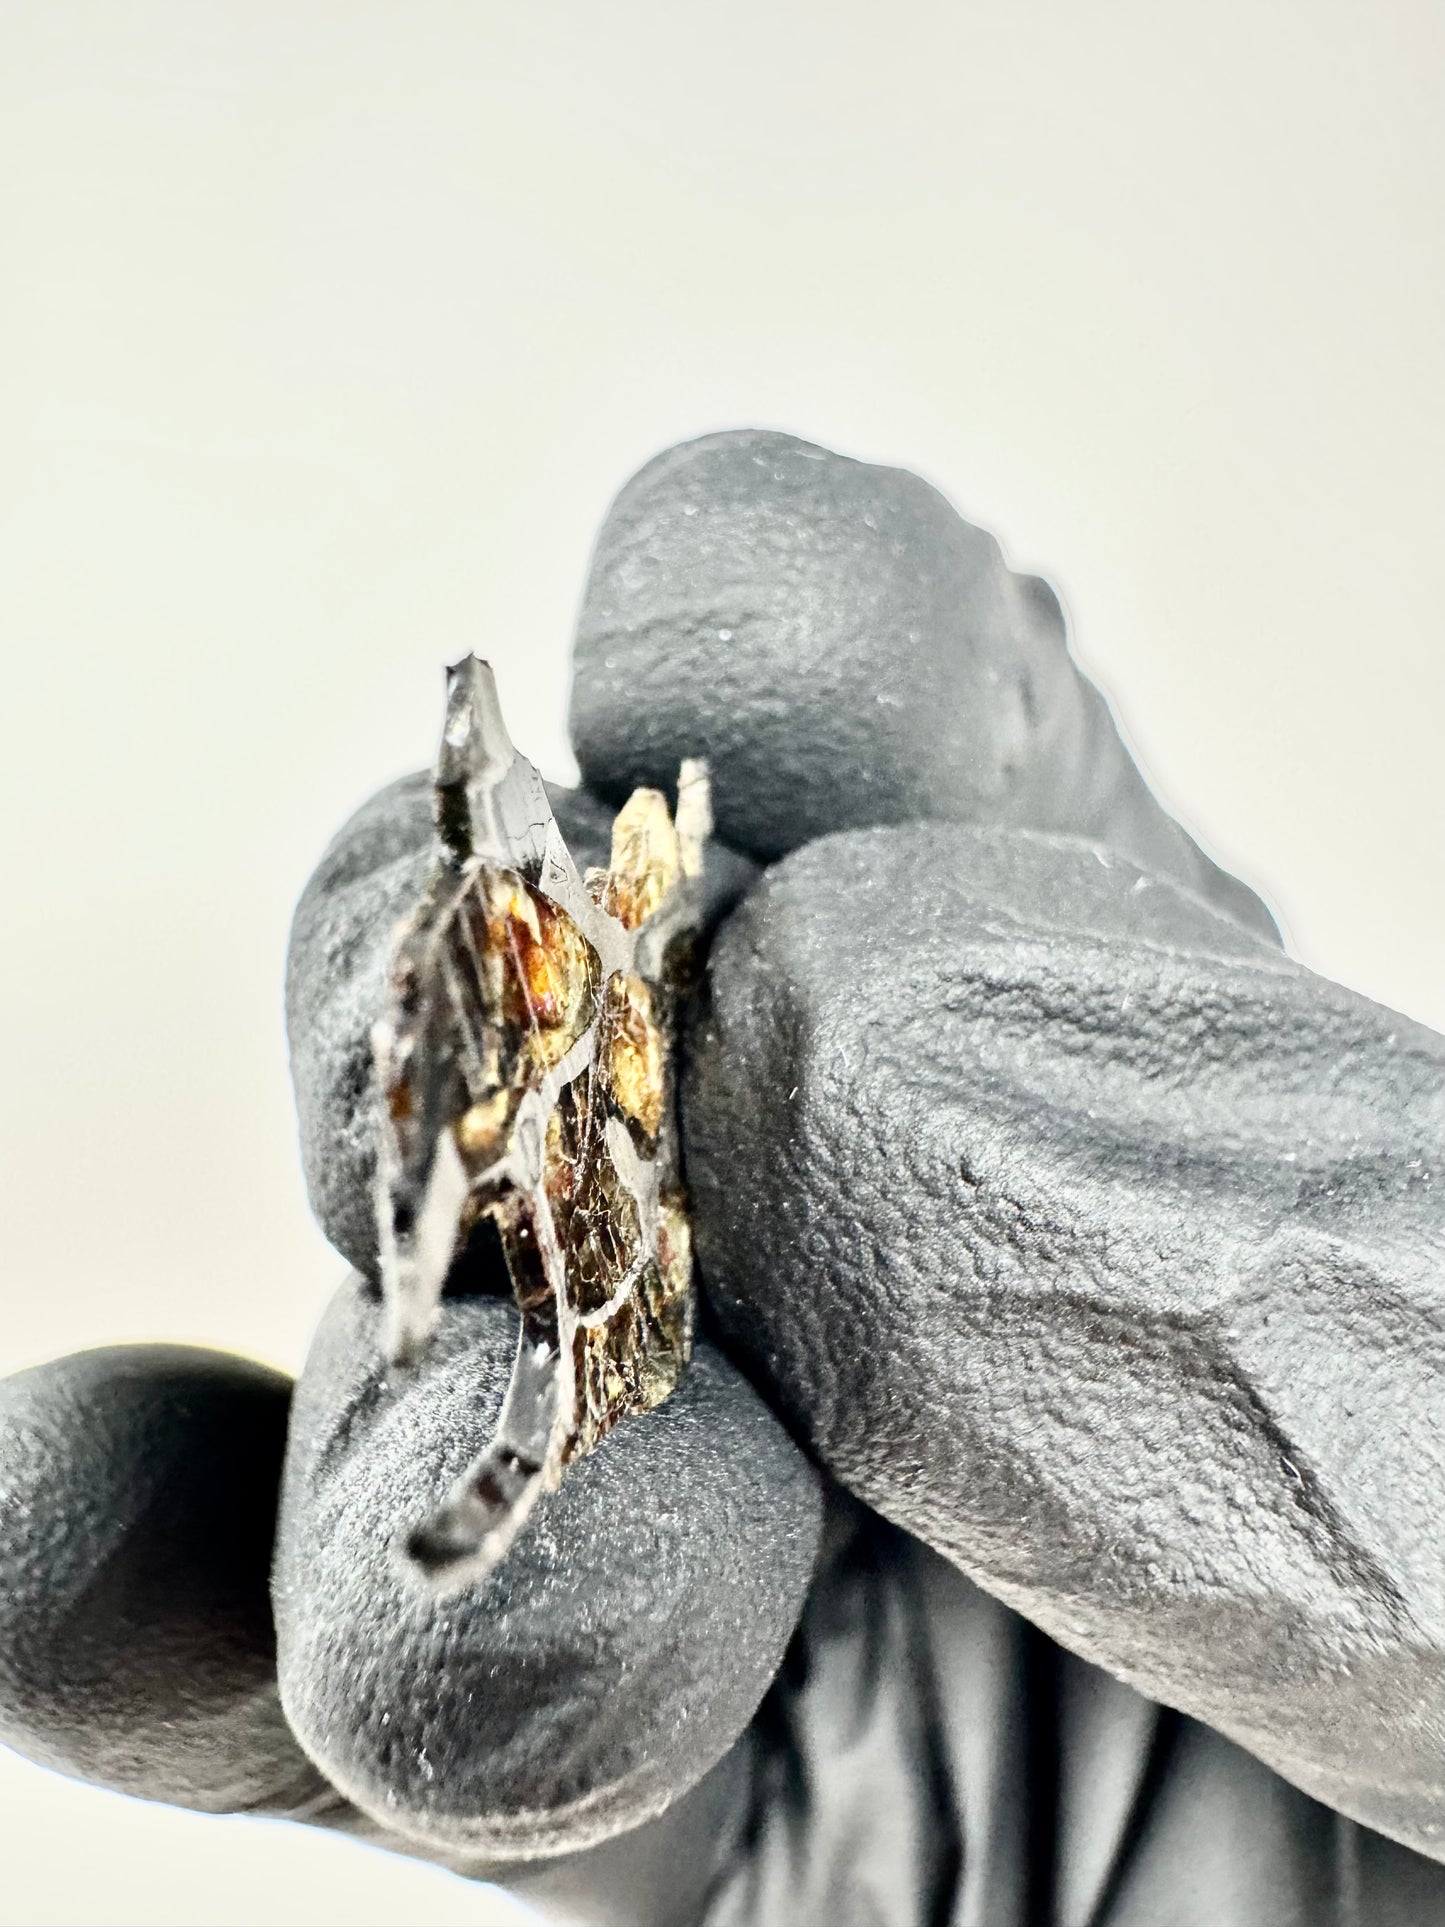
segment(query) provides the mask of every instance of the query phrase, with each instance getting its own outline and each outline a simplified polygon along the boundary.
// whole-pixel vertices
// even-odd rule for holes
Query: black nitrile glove
[[[585,783],[608,804],[695,754],[710,759],[720,843],[709,865],[718,931],[686,1046],[683,1133],[709,1321],[681,1390],[575,1467],[492,1577],[448,1599],[423,1595],[392,1561],[396,1529],[426,1511],[492,1432],[516,1335],[505,1279],[445,1302],[436,1344],[411,1378],[389,1376],[378,1357],[368,1033],[396,918],[417,893],[431,833],[425,785],[394,784],[343,830],[306,891],[293,935],[288,1004],[307,1179],[319,1217],[357,1272],[328,1313],[290,1408],[283,1380],[237,1359],[162,1347],[79,1354],[0,1385],[0,1734],[37,1760],[129,1792],[210,1811],[284,1812],[495,1879],[579,1919],[664,1927],[1419,1927],[1445,1918],[1445,1552],[1440,1375],[1445,1353],[1445,1041],[1289,962],[1258,899],[1215,867],[1155,805],[1066,652],[1056,603],[920,482],[772,435],[739,433],[669,451],[628,485],[604,529],[580,625],[572,725]],[[609,811],[581,792],[555,804],[580,862],[597,855]]]

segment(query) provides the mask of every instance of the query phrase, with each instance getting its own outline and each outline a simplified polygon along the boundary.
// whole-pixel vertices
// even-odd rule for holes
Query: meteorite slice
[[[711,825],[705,768],[683,764],[675,821],[660,791],[637,790],[616,818],[608,868],[579,877],[533,766],[517,754],[505,729],[490,667],[471,656],[449,669],[445,725],[435,773],[436,859],[419,904],[396,938],[385,1010],[372,1035],[381,1105],[377,1195],[387,1349],[403,1369],[424,1354],[445,1283],[481,1222],[490,1219],[499,1237],[522,1322],[511,1382],[492,1443],[405,1546],[417,1569],[440,1587],[481,1576],[503,1556],[537,1498],[624,1417],[654,1408],[674,1389],[690,1356],[694,1307],[690,1230],[679,1176],[674,1111],[673,1032],[679,973],[700,912],[703,847]]]

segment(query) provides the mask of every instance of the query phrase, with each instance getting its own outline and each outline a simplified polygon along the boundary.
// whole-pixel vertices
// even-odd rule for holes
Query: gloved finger
[[[0,1739],[48,1767],[140,1797],[211,1812],[303,1812],[335,1800],[286,1727],[277,1692],[268,1578],[290,1386],[279,1374],[225,1354],[172,1346],[128,1346],[76,1353],[0,1382]]]
[[[293,920],[287,963],[287,1022],[303,1167],[312,1208],[326,1236],[355,1269],[376,1276],[375,1138],[376,1098],[370,1031],[382,1008],[385,980],[399,922],[416,907],[435,851],[431,776],[420,773],[393,783],[369,800],[336,835],[306,886]],[[582,868],[607,862],[613,811],[585,793],[548,786],[549,801],[575,861]],[[714,842],[705,854],[703,923],[708,930],[755,879],[756,865]]]
[[[376,1820],[438,1852],[528,1857],[579,1849],[646,1820],[700,1780],[741,1735],[773,1677],[801,1608],[811,1572],[821,1510],[817,1475],[741,1376],[705,1343],[675,1394],[656,1411],[618,1426],[535,1510],[504,1562],[486,1579],[440,1597],[426,1590],[398,1553],[399,1539],[436,1505],[494,1429],[516,1344],[517,1314],[499,1293],[447,1299],[426,1359],[403,1375],[389,1372],[378,1347],[378,1297],[357,1278],[334,1300],[297,1389],[277,1547],[275,1595],[282,1701],[296,1734],[330,1780]]]
[[[1102,698],[1070,658],[1058,599],[1044,581],[1010,572],[994,537],[962,520],[937,491],[909,472],[863,464],[778,433],[753,430],[712,435],[668,450],[633,477],[613,504],[599,537],[577,629],[571,709],[572,739],[586,785],[616,801],[638,783],[670,785],[684,755],[709,759],[718,832],[727,843],[769,860],[833,830],[934,817],[1096,836],[1270,935],[1273,920],[1253,893],[1216,867],[1153,799],[1122,742]]]
[[[280,1710],[268,1581],[290,1387],[280,1375],[241,1359],[191,1348],[146,1345],[78,1353],[0,1383],[0,1741],[50,1768],[136,1797],[215,1813],[256,1812],[320,1825],[389,1849],[439,1860],[469,1877],[504,1882],[541,1906],[556,1905],[571,1919],[624,1927],[670,1922],[711,1884],[748,1822],[749,1750],[740,1747],[654,1823],[589,1852],[524,1865],[475,1851],[446,1852],[405,1837],[349,1804],[303,1753]]]
[[[1445,1247],[1445,1041],[1294,964],[1264,940],[1123,859],[1074,840],[922,825],[824,838],[774,868],[724,928],[710,959],[711,1010],[696,1036],[682,1104],[700,1262],[723,1328],[828,1468],[852,1491],[944,1552],[1068,1646],[1236,1738],[1309,1792],[1426,1852],[1445,1858],[1445,1344],[1440,1251]]]

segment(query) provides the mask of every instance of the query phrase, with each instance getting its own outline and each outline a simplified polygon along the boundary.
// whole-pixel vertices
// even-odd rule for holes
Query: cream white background
[[[492,655],[517,737],[553,775],[570,771],[562,720],[568,634],[593,531],[615,486],[658,446],[721,425],[765,423],[925,472],[1063,592],[1080,656],[1105,685],[1158,788],[1219,855],[1268,892],[1306,961],[1442,1028],[1441,581],[1445,185],[1441,8],[1388,0],[859,5],[856,0],[240,2],[9,0],[0,6],[0,819],[4,898],[0,1369],[84,1345],[161,1335],[240,1349],[294,1368],[339,1266],[308,1220],[294,1150],[278,997],[288,910],[325,836],[372,786],[430,756],[444,659],[472,646]],[[3,1921],[486,1922],[514,1917],[483,1891],[295,1829],[164,1813],[51,1779],[0,1755]]]

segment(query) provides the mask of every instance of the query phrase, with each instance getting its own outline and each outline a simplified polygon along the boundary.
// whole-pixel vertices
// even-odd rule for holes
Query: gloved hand
[[[414,894],[430,835],[424,785],[396,784],[360,813],[327,853],[296,916],[288,999],[304,1160],[317,1215],[357,1271],[327,1315],[290,1408],[283,1380],[237,1359],[161,1347],[79,1354],[0,1386],[0,1731],[11,1746],[78,1776],[207,1811],[259,1810],[357,1831],[602,1922],[855,1927],[1258,1927],[1445,1922],[1445,1535],[1439,1527],[1443,1040],[1291,964],[1256,898],[1217,870],[1156,806],[1066,652],[1056,603],[923,485],[771,434],[717,436],[663,455],[624,490],[603,532],[580,624],[572,728],[588,790],[556,805],[581,860],[597,849],[609,801],[708,756],[721,846],[711,866],[720,925],[687,1045],[682,1123],[710,1328],[677,1395],[579,1463],[490,1579],[440,1601],[410,1590],[389,1549],[491,1433],[516,1327],[500,1277],[445,1301],[437,1344],[414,1376],[388,1376],[377,1357],[368,1034],[394,918]]]

